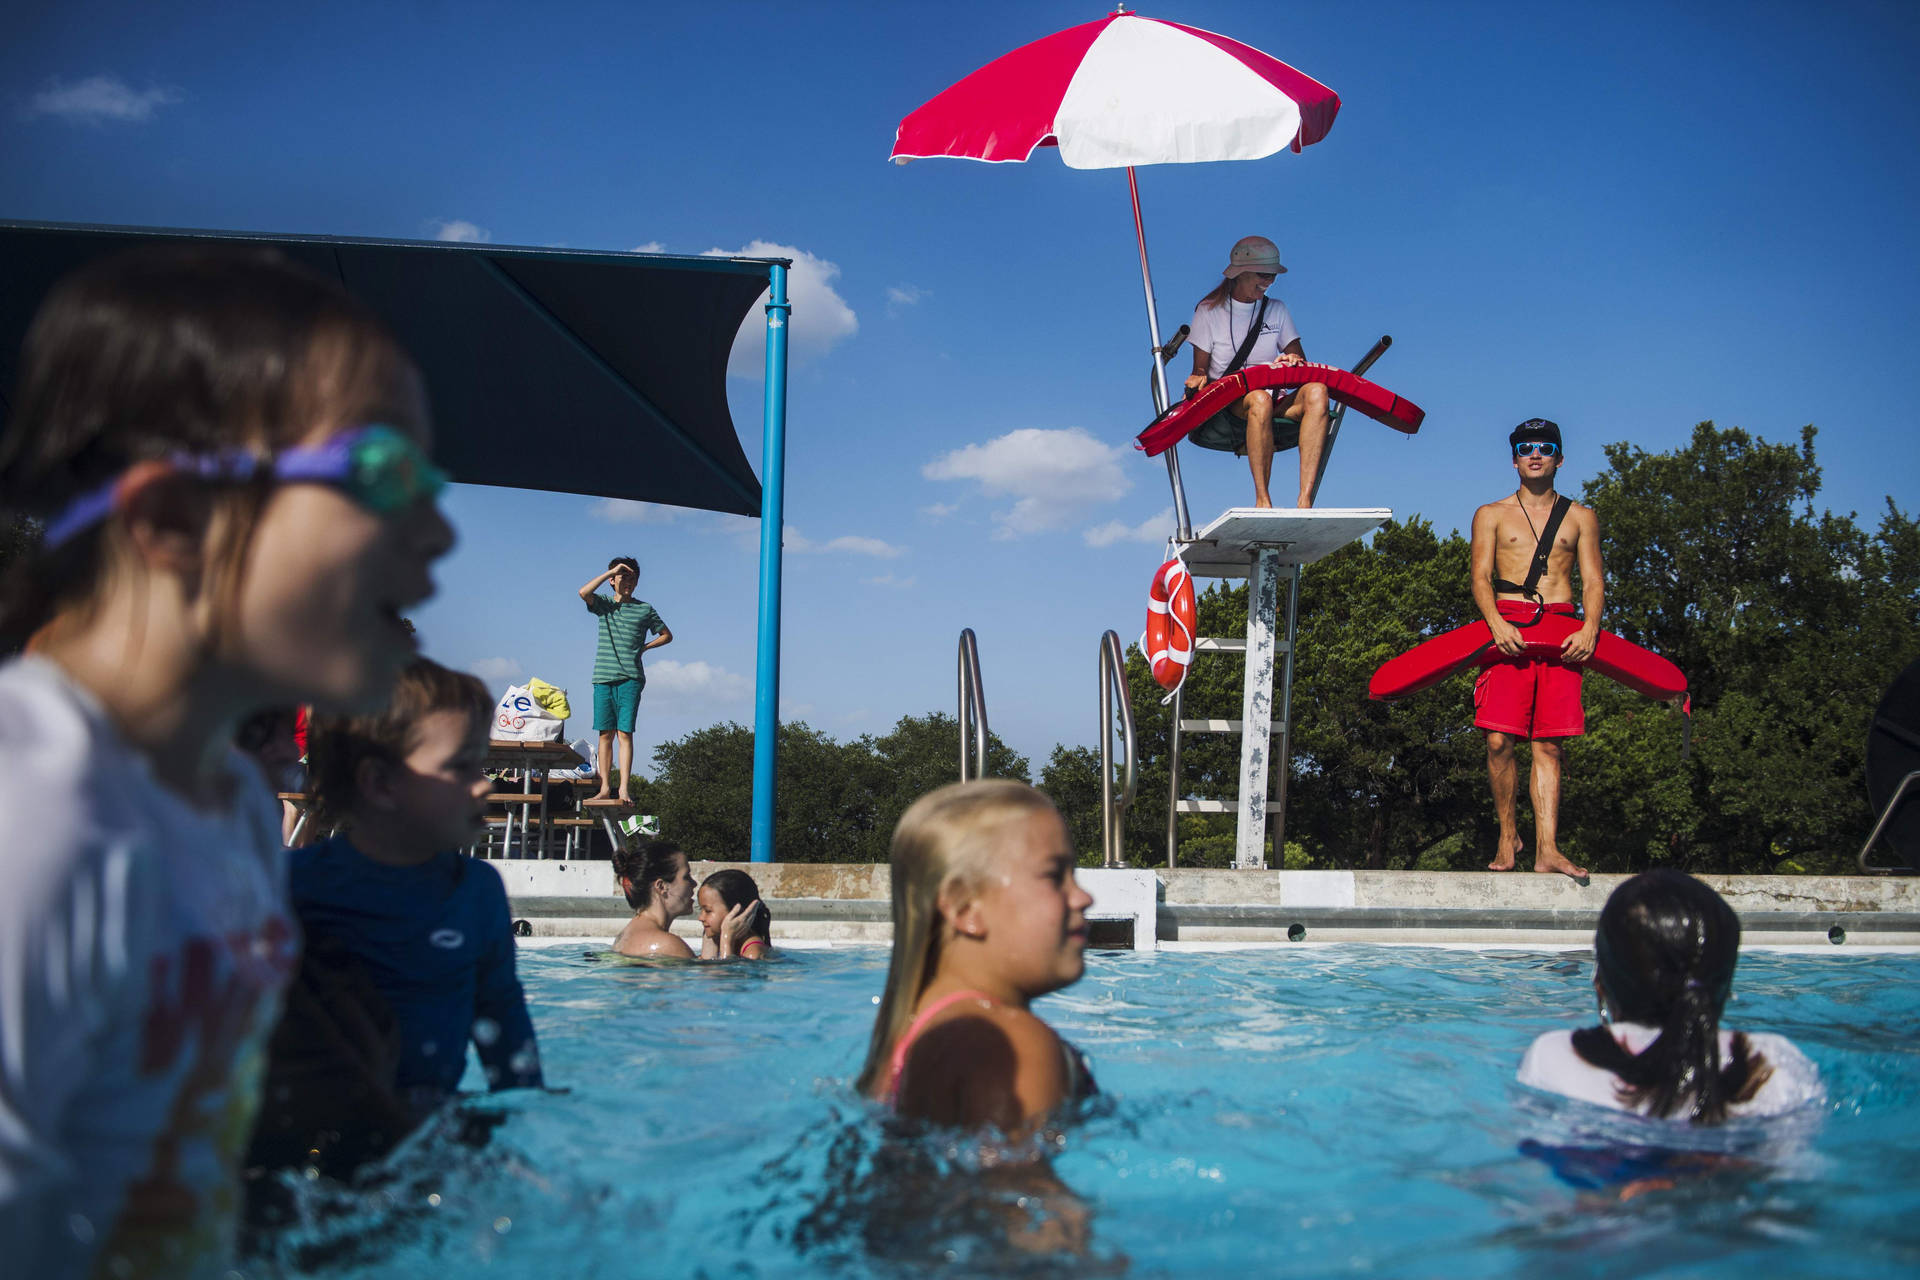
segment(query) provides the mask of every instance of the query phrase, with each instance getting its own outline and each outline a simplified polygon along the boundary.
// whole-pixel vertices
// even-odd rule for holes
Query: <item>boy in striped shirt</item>
[[[645,676],[641,656],[645,651],[671,643],[673,635],[652,605],[633,596],[639,573],[637,561],[628,555],[612,558],[606,571],[581,587],[577,593],[598,622],[598,640],[593,672],[595,728],[598,732],[597,768],[600,786],[593,799],[612,798],[611,768],[614,740],[618,736],[621,780],[620,799],[631,805],[632,735]],[[599,593],[603,584],[612,586],[612,596]]]

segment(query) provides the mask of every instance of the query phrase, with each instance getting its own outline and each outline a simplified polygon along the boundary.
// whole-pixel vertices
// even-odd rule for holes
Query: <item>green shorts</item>
[[[1186,439],[1200,447],[1242,455],[1246,452],[1246,420],[1233,414],[1230,409],[1222,409],[1197,427]],[[1273,427],[1275,452],[1282,452],[1296,448],[1299,442],[1299,423],[1279,416],[1291,399],[1290,395],[1276,403]]]
[[[629,733],[633,731],[644,682],[640,679],[627,679],[614,682],[594,684],[594,729],[601,732],[616,731]]]

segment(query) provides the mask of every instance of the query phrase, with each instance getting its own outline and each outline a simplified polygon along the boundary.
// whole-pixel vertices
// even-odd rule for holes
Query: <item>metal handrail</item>
[[[1862,872],[1910,872],[1913,868],[1907,865],[1883,865],[1869,862],[1869,854],[1904,798],[1909,786],[1920,780],[1920,769],[1908,773],[1898,785],[1859,852],[1857,862]]]
[[[985,778],[989,733],[982,679],[975,633],[969,627],[960,632],[958,655],[958,701],[960,781],[965,782]]]
[[[1109,868],[1123,866],[1123,819],[1134,798],[1137,785],[1137,749],[1135,727],[1126,681],[1124,656],[1118,634],[1108,629],[1100,640],[1101,780],[1103,864]],[[1115,797],[1112,749],[1117,692],[1123,754],[1121,795]]]
[[[1310,491],[1310,500],[1317,503],[1319,489],[1339,434],[1346,410],[1346,404],[1336,402],[1330,412],[1325,439],[1319,464]],[[1383,335],[1352,368],[1351,372],[1357,376],[1363,376],[1392,345],[1394,339],[1389,335]]]

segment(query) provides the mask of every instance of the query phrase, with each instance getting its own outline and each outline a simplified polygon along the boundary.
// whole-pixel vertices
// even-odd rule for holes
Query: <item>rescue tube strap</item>
[[[1546,570],[1554,539],[1572,503],[1570,498],[1563,495],[1558,497],[1543,528],[1538,534],[1534,553],[1525,584],[1517,584],[1507,579],[1496,577],[1492,584],[1496,591],[1523,594],[1537,600],[1542,599],[1536,587]],[[1523,516],[1526,511],[1522,503]]]

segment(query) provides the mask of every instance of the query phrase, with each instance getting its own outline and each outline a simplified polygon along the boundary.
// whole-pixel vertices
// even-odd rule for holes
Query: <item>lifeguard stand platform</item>
[[[1232,508],[1179,544],[1190,572],[1197,578],[1246,579],[1249,585],[1246,638],[1196,638],[1196,654],[1244,652],[1246,660],[1240,720],[1183,719],[1181,692],[1173,697],[1167,847],[1169,867],[1177,854],[1179,816],[1184,813],[1237,813],[1235,868],[1264,868],[1269,811],[1278,817],[1271,834],[1276,851],[1284,848],[1287,790],[1291,751],[1292,688],[1302,568],[1372,531],[1392,516],[1389,509],[1274,509]],[[1236,799],[1184,797],[1181,774],[1181,735],[1188,733],[1238,733],[1241,737],[1239,792]],[[1275,757],[1278,763],[1276,795],[1268,796]],[[1275,706],[1276,666],[1280,697]],[[1280,606],[1283,581],[1285,585],[1284,614]]]

